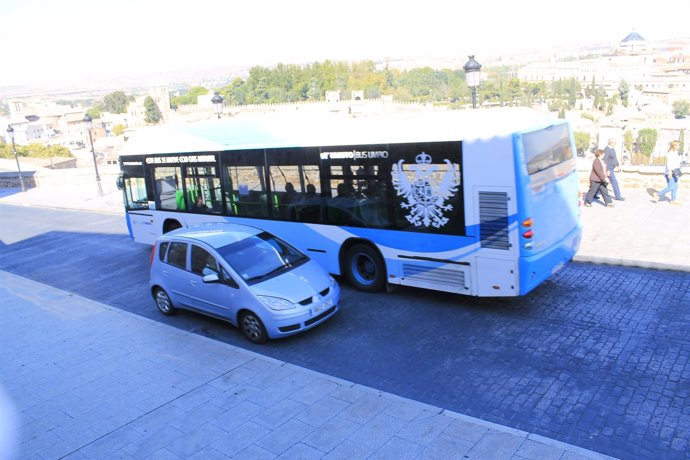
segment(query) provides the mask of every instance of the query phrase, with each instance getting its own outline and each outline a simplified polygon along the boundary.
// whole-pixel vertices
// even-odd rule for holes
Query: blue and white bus
[[[129,153],[121,155],[121,179],[128,227],[133,240],[151,245],[158,236],[173,229],[210,221],[228,221],[260,227],[292,243],[335,275],[342,275],[357,289],[374,292],[388,285],[403,285],[476,296],[524,296],[570,261],[579,248],[581,233],[578,185],[572,131],[566,121],[550,118],[529,109],[500,109],[350,118],[328,114],[319,117],[299,116],[252,116],[147,130],[129,141]]]

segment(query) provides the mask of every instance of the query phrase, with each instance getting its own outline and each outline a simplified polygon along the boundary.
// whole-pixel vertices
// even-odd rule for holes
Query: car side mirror
[[[217,283],[221,280],[220,279],[217,273],[210,273],[212,274],[204,275],[202,279],[204,283]]]

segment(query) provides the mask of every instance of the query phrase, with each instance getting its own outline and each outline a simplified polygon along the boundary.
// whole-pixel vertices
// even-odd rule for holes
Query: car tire
[[[265,344],[269,339],[266,329],[258,315],[250,311],[245,311],[240,314],[239,323],[239,328],[246,339],[255,344]]]
[[[385,265],[383,260],[377,250],[366,244],[356,244],[347,250],[345,261],[345,274],[348,281],[352,286],[361,291],[368,292],[378,292],[384,288],[386,280]]]
[[[159,311],[163,314],[167,316],[171,316],[177,314],[178,310],[173,304],[170,298],[166,292],[162,288],[157,288],[154,292],[154,298]]]

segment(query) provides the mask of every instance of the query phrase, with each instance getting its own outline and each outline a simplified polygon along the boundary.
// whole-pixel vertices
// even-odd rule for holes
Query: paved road
[[[690,344],[687,339],[690,322],[690,275],[685,273],[573,263],[526,298],[503,300],[470,298],[403,288],[387,294],[367,295],[344,287],[342,312],[330,322],[310,333],[258,347],[247,344],[236,331],[224,323],[186,312],[170,319],[159,315],[146,291],[149,248],[130,242],[120,216],[0,205],[3,225],[0,229],[0,268],[141,315],[314,370],[461,413],[622,458],[685,458],[690,450]]]

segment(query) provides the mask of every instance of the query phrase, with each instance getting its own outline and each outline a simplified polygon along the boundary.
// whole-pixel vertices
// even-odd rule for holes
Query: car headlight
[[[257,297],[269,308],[273,310],[279,311],[293,309],[297,307],[292,303],[285,299],[275,297],[258,295]]]

